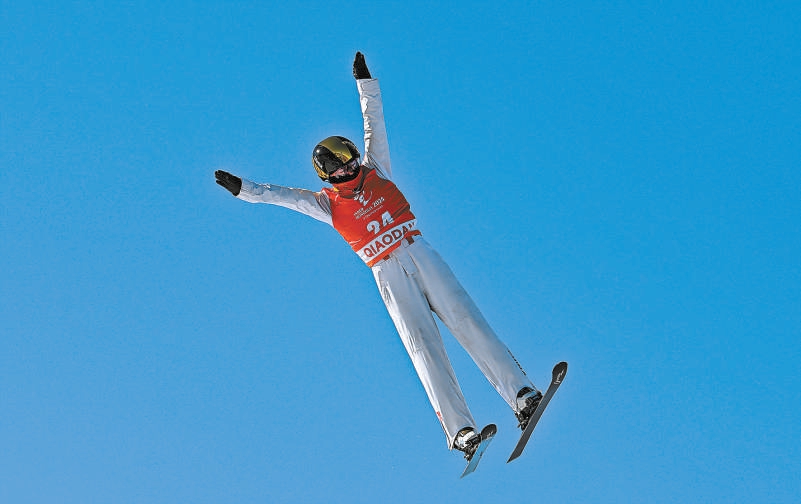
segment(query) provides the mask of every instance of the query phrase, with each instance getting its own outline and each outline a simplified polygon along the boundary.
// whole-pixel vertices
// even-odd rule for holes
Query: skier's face
[[[353,180],[359,169],[359,158],[355,158],[350,161],[329,175],[329,179],[332,183],[336,183],[339,181],[344,181]]]

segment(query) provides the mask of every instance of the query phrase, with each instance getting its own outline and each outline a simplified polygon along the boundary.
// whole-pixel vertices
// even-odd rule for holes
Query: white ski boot
[[[464,458],[468,460],[471,460],[477,448],[481,441],[481,436],[470,426],[459,431],[454,442],[454,448],[465,453]]]

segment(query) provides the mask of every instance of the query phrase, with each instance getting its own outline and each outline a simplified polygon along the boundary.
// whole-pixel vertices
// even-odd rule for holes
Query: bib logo
[[[372,198],[372,192],[369,193],[371,194],[367,195],[360,193],[355,199],[363,205],[361,206],[366,206],[370,201]]]

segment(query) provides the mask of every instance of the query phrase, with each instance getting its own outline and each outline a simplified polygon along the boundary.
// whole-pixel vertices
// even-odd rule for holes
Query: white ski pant
[[[523,387],[534,387],[511,353],[494,332],[449,267],[435,250],[421,236],[417,236],[411,245],[406,241],[386,259],[371,267],[380,293],[447,437],[448,447],[452,450],[456,434],[465,427],[478,428],[467,406],[447,354],[432,312],[438,316],[506,402],[517,412],[516,395]]]

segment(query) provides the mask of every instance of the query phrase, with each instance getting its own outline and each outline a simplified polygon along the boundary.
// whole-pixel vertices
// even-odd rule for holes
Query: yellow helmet
[[[319,177],[326,182],[330,182],[330,175],[355,159],[357,164],[361,154],[352,141],[342,136],[331,136],[318,143],[313,152],[312,161],[314,167]],[[334,182],[344,182],[348,180],[340,180]],[[357,171],[351,179],[356,177]]]

